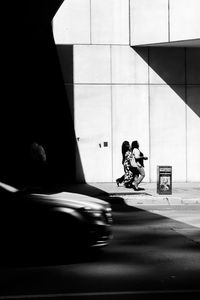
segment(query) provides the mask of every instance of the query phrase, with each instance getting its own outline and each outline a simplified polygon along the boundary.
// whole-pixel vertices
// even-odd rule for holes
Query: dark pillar
[[[6,1],[2,4],[1,14],[5,17],[1,19],[1,46],[2,50],[1,59],[3,65],[1,68],[1,112],[0,121],[1,138],[0,163],[0,181],[16,183],[24,183],[27,177],[29,154],[29,146],[35,140],[41,143],[45,147],[47,158],[49,171],[48,173],[52,183],[74,181],[75,159],[75,141],[73,124],[57,54],[52,31],[52,18],[63,1],[56,0],[46,1],[36,0]]]

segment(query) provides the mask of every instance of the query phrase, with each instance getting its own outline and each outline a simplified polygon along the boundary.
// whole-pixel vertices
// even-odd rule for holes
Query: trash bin
[[[158,194],[162,194],[167,195],[172,194],[172,166],[157,166],[157,192]]]

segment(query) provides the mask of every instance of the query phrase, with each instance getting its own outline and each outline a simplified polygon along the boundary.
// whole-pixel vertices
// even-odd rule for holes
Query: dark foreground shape
[[[86,253],[92,248],[99,248],[108,245],[111,235],[112,214],[110,204],[99,199],[81,195],[66,192],[46,194],[37,192],[21,191],[0,182],[0,199],[1,203],[0,218],[1,243],[0,256],[0,264],[12,264],[33,261],[33,262],[58,259],[70,260],[80,256],[80,253]]]

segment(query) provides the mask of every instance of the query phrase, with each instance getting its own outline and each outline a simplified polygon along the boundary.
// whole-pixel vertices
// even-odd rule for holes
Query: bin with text
[[[172,194],[172,166],[157,166],[157,193],[160,194]]]

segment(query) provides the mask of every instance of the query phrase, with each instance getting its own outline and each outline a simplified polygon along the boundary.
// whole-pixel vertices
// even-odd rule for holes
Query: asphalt
[[[176,182],[172,183],[172,193],[168,195],[162,195],[157,192],[157,182],[148,183],[142,182],[140,185],[140,191],[134,191],[133,189],[125,188],[123,184],[118,187],[116,183],[110,182],[111,183],[105,182],[107,183],[90,183],[74,184],[68,185],[63,187],[64,191],[78,193],[88,195],[92,197],[103,197],[107,196],[111,197],[124,196],[131,198],[131,201],[135,201],[135,204],[146,205],[200,205],[200,182],[188,182],[182,183]]]

